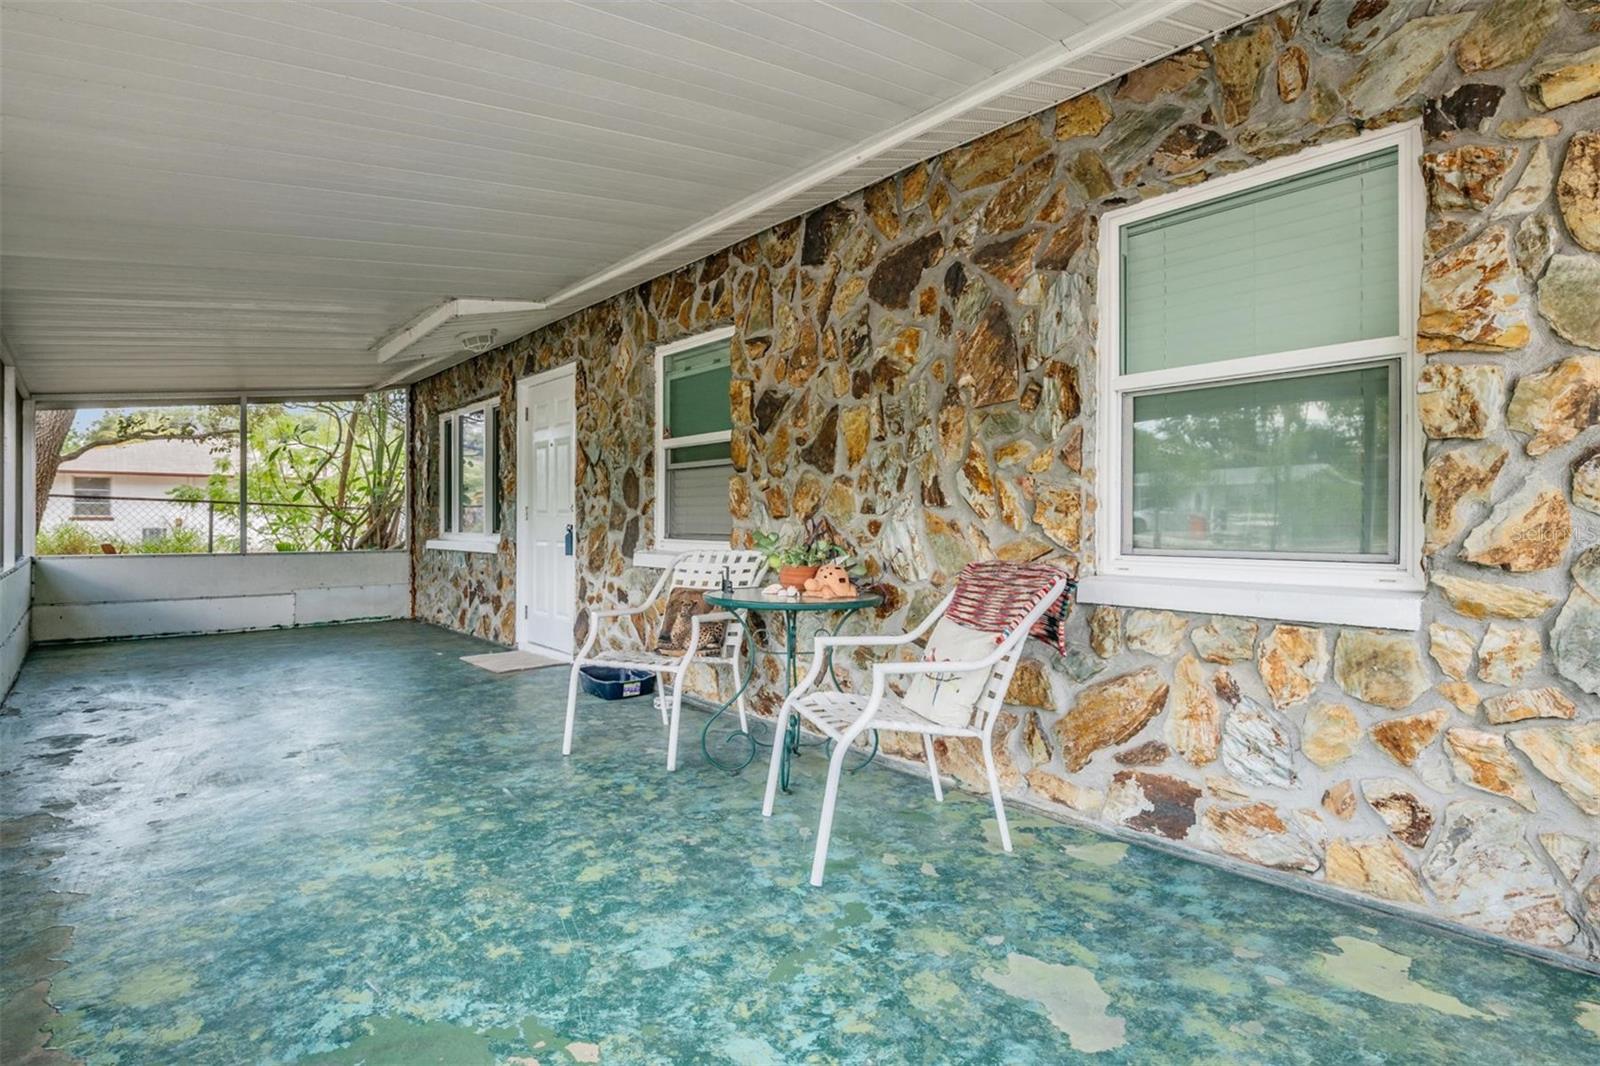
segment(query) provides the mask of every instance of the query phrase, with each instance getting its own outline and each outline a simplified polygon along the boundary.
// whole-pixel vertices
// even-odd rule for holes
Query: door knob
[[[571,522],[565,526],[564,543],[564,552],[566,556],[570,556],[574,555],[574,526]]]

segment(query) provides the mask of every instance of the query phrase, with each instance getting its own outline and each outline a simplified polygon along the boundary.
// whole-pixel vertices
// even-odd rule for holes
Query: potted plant
[[[837,535],[825,520],[806,520],[799,539],[791,541],[774,532],[756,532],[753,537],[754,546],[766,554],[769,566],[778,570],[778,582],[787,588],[803,588],[808,579],[815,576],[821,566],[827,564],[845,566],[853,576],[861,576],[866,572],[863,563],[853,562],[851,552],[837,540]]]

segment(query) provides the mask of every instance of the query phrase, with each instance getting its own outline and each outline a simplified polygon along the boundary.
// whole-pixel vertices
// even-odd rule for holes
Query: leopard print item
[[[680,656],[688,649],[693,615],[712,613],[713,609],[706,603],[703,590],[678,588],[671,591],[662,619],[656,650],[658,654]],[[723,645],[726,626],[724,621],[702,623],[699,633],[700,642],[696,655],[714,655]]]

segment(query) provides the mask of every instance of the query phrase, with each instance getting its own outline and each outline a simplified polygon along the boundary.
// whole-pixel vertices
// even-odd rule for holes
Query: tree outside
[[[38,554],[233,552],[239,551],[240,444],[238,404],[39,412],[38,433]],[[397,390],[346,401],[249,404],[246,412],[244,469],[249,551],[338,551],[391,548],[404,544],[406,395]]]

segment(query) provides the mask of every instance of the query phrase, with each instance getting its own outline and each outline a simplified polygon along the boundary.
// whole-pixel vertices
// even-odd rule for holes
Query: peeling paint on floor
[[[421,624],[383,625],[37,649],[0,716],[0,838],[7,917],[0,930],[5,982],[0,1061],[113,1063],[745,1063],[1324,1062],[1334,1041],[1348,1061],[1425,1063],[1592,1062],[1600,1052],[1597,980],[1428,928],[1304,896],[1082,829],[1019,814],[1015,853],[993,847],[993,813],[984,802],[934,802],[926,780],[876,766],[845,777],[826,887],[806,885],[824,761],[808,750],[772,820],[759,817],[763,766],[732,777],[709,767],[689,740],[678,773],[665,772],[663,731],[649,703],[592,704],[581,717],[574,756],[558,755],[565,685],[561,670],[496,676],[458,662],[482,643]]]

